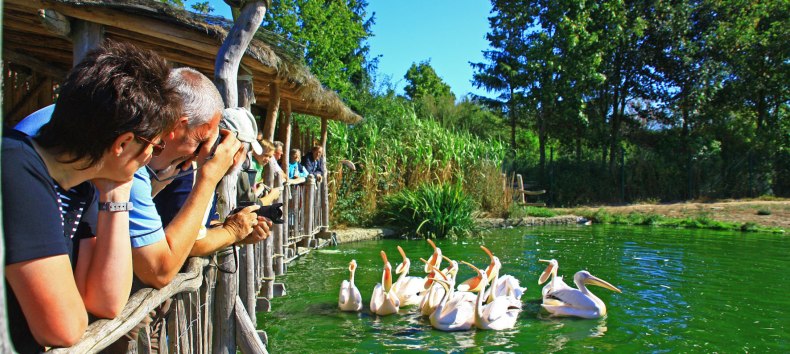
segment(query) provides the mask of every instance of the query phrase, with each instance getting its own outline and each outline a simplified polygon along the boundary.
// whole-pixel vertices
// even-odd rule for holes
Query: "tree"
[[[455,98],[449,85],[444,82],[436,73],[430,64],[430,60],[426,60],[419,63],[420,64],[413,63],[404,76],[408,83],[404,89],[406,96],[413,100],[426,96],[432,96],[437,98],[442,97],[450,97]]]
[[[197,2],[191,5],[191,8],[196,12],[204,15],[208,15],[214,11],[214,9],[207,0],[202,2]]]
[[[264,28],[305,47],[305,60],[311,71],[323,84],[338,92],[341,97],[353,104],[355,94],[361,89],[367,89],[370,82],[369,72],[375,65],[375,60],[368,61],[369,46],[365,41],[372,35],[371,28],[374,22],[374,14],[367,16],[367,0],[344,0],[340,1],[324,0],[272,0],[272,8],[277,10],[271,12],[271,16],[265,19]]]

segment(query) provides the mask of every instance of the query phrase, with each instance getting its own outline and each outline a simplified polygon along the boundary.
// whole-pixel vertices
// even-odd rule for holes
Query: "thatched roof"
[[[40,66],[47,66],[55,72],[64,72],[71,68],[73,45],[69,38],[61,35],[45,26],[39,10],[45,9],[54,11],[67,17],[104,25],[105,37],[116,40],[127,41],[144,48],[151,49],[173,62],[196,68],[208,76],[213,77],[215,56],[232,23],[220,17],[203,16],[153,0],[5,0],[3,12],[3,40],[4,58],[24,57],[26,62],[37,62]],[[303,63],[304,50],[296,44],[279,38],[274,34],[261,29],[251,43],[241,63],[240,74],[246,72],[253,76],[256,105],[266,107],[270,98],[270,84],[277,83],[282,100],[290,100],[292,111],[352,123],[362,119],[342,102],[334,91],[324,88]]]

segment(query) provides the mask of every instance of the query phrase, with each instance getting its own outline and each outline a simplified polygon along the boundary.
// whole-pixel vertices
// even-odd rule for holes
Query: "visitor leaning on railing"
[[[161,146],[161,135],[172,128],[178,113],[178,96],[166,83],[168,68],[164,60],[153,52],[140,50],[128,44],[106,42],[103,46],[91,52],[70,73],[61,86],[59,100],[47,122],[33,138],[21,132],[12,130],[3,138],[2,159],[3,214],[6,254],[5,278],[11,288],[7,289],[9,326],[15,350],[22,353],[39,352],[46,346],[71,346],[82,336],[87,324],[87,311],[99,317],[114,317],[122,310],[129,296],[132,276],[132,259],[129,240],[129,210],[135,207],[129,203],[132,176]]]

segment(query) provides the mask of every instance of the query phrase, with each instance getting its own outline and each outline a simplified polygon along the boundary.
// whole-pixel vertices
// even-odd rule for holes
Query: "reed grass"
[[[464,191],[461,183],[446,183],[441,185],[424,184],[413,190],[406,189],[386,197],[383,204],[382,213],[384,220],[390,225],[398,227],[402,234],[428,238],[440,238],[461,236],[470,234],[476,229],[472,214],[476,207],[475,201],[468,195]]]

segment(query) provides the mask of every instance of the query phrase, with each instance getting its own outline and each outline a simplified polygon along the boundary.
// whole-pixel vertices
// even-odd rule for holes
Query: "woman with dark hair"
[[[33,138],[13,129],[4,135],[2,145],[2,205],[6,254],[5,275],[8,286],[9,326],[14,347],[20,353],[37,352],[46,347],[69,347],[80,339],[87,325],[89,313],[102,318],[114,318],[123,309],[130,293],[132,278],[132,265],[128,211],[134,207],[129,202],[132,175],[163,149],[162,136],[170,131],[179,115],[180,98],[167,83],[169,68],[165,60],[150,51],[143,51],[129,44],[106,42],[103,46],[91,52],[72,70],[63,84],[51,118]]]

